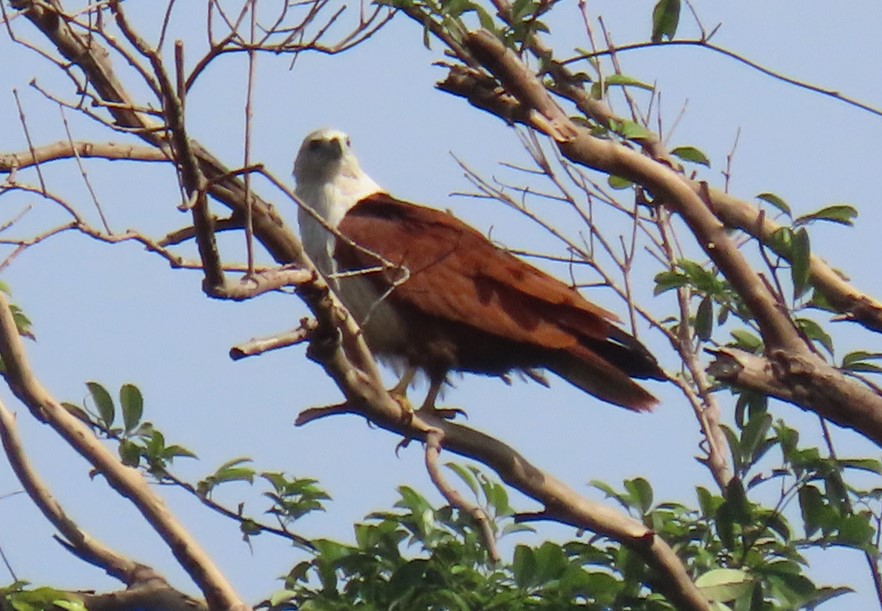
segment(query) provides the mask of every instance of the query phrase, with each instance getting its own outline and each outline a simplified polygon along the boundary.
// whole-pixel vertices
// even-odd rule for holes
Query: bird
[[[547,370],[601,400],[636,411],[648,411],[659,401],[631,378],[667,380],[656,359],[643,344],[619,326],[619,319],[612,313],[586,300],[578,291],[492,243],[484,235],[447,212],[407,202],[393,197],[361,169],[347,133],[334,129],[319,129],[305,136],[294,163],[295,193],[299,201],[298,220],[304,250],[361,328],[368,347],[379,360],[402,372],[400,382],[391,390],[403,397],[417,372],[427,374],[429,390],[420,409],[432,409],[451,372],[473,373],[509,379],[510,373],[520,373],[547,385],[541,371]]]

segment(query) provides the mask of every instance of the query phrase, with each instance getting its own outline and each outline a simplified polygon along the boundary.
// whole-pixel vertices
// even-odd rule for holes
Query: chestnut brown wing
[[[339,225],[340,232],[361,248],[338,240],[335,256],[343,270],[372,268],[382,263],[372,252],[400,268],[384,272],[387,285],[399,281],[387,298],[390,304],[405,304],[433,317],[457,322],[491,335],[545,350],[554,355],[548,363],[536,363],[554,371],[588,392],[633,409],[645,409],[655,402],[654,398],[630,380],[629,375],[660,378],[655,360],[636,340],[613,324],[615,315],[585,300],[578,292],[534,267],[496,247],[481,234],[449,214],[400,201],[384,194],[376,194],[362,201],[350,210]]]

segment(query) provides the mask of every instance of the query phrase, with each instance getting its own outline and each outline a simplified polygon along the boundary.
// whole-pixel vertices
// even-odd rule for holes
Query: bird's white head
[[[314,199],[317,191],[334,190],[326,194],[335,200],[336,205],[343,205],[347,209],[363,198],[382,190],[361,168],[352,150],[349,136],[344,132],[333,129],[319,129],[307,135],[302,144],[296,158],[293,172],[297,185],[297,192],[301,197],[314,195],[306,200]]]

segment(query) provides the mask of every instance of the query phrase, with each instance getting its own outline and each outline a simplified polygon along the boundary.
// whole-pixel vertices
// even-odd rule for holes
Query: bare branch
[[[718,53],[745,65],[761,73],[774,79],[814,93],[826,96],[877,116],[882,116],[882,110],[851,97],[843,94],[836,90],[819,86],[787,76],[775,70],[766,67],[740,54],[709,42],[706,38],[690,40],[686,39],[672,40],[659,43],[649,41],[622,45],[572,57],[561,61],[564,66],[584,59],[595,58],[613,53],[620,53],[634,50],[657,47],[674,47],[678,46],[697,47]]]
[[[484,509],[473,503],[467,502],[458,491],[447,482],[441,471],[438,460],[442,448],[443,431],[437,430],[427,433],[425,441],[425,461],[426,467],[432,481],[450,505],[471,516],[477,526],[485,545],[491,562],[498,563],[501,559],[496,543],[496,539],[491,526],[492,522]]]
[[[9,173],[18,169],[39,165],[47,162],[75,158],[98,158],[110,160],[124,160],[148,162],[170,162],[168,155],[155,147],[116,143],[99,143],[83,141],[60,141],[53,144],[36,147],[25,152],[11,153],[0,153],[0,173]]]
[[[36,472],[28,460],[17,431],[17,426],[14,415],[0,402],[0,435],[6,455],[12,468],[27,494],[48,520],[66,538],[66,546],[73,549],[78,557],[99,568],[129,586],[137,585],[135,579],[147,578],[148,567],[139,564],[115,552],[87,534],[68,516]]]
[[[302,319],[300,326],[296,329],[277,335],[268,338],[254,339],[231,348],[230,353],[231,359],[236,360],[259,355],[270,351],[299,344],[309,340],[311,335],[317,328],[316,322],[312,319]]]

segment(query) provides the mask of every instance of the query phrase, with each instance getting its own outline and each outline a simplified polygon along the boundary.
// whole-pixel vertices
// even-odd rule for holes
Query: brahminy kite
[[[649,410],[658,400],[631,379],[666,379],[655,358],[641,343],[617,325],[618,317],[584,299],[576,290],[491,243],[486,237],[450,214],[393,198],[363,171],[351,149],[349,136],[339,130],[321,129],[306,136],[295,161],[296,193],[302,204],[298,217],[304,249],[361,327],[368,346],[377,357],[398,367],[405,373],[396,389],[403,394],[415,373],[422,370],[431,383],[423,408],[431,408],[450,371],[457,371],[504,377],[518,371],[542,382],[537,370],[547,369],[586,392],[608,402],[634,410]]]

